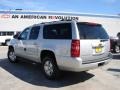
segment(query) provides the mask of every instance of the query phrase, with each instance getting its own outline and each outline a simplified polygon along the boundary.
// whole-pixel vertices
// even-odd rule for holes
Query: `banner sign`
[[[48,19],[53,20],[51,19],[62,20],[79,20],[79,17],[75,16],[71,16],[59,15],[33,15],[23,14],[25,15],[21,14],[20,15],[16,14],[2,14],[0,18],[9,19],[7,18],[16,19]]]

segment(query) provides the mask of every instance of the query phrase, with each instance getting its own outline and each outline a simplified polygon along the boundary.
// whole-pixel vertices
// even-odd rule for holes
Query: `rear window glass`
[[[108,39],[109,37],[105,30],[102,26],[103,25],[98,24],[94,24],[90,23],[92,24],[86,23],[77,23],[78,28],[80,37],[82,39]]]

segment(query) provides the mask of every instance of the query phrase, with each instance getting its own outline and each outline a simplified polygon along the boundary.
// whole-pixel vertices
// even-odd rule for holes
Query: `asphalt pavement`
[[[63,77],[59,80],[52,80],[52,81],[45,78],[41,71],[41,66],[42,65],[33,63],[25,62],[21,62],[14,64],[9,62],[7,58],[7,46],[0,46],[0,90],[57,90],[55,89],[63,90],[120,90],[120,54],[113,54],[113,58],[111,62],[107,65],[96,69],[85,72],[76,73],[72,72],[63,72]]]

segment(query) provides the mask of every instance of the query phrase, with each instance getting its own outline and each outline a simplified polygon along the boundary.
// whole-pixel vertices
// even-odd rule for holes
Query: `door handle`
[[[24,51],[26,51],[26,48],[24,48]]]

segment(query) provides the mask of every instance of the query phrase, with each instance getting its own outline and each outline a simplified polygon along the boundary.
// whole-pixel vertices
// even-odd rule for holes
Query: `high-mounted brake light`
[[[72,40],[71,47],[71,57],[79,57],[80,55],[80,40]]]

